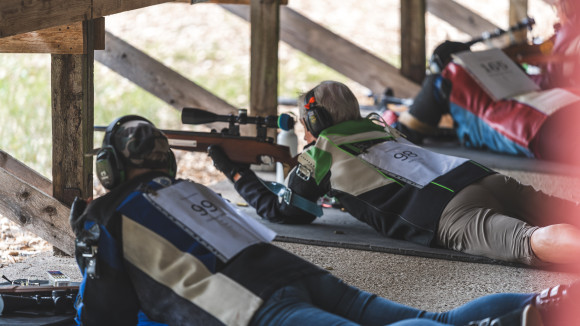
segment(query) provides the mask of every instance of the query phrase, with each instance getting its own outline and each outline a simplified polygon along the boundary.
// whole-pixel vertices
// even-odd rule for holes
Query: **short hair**
[[[345,84],[334,81],[323,81],[311,90],[317,103],[325,108],[332,118],[333,124],[338,124],[345,121],[361,119],[360,107],[358,101],[353,93]],[[303,104],[305,96],[310,91],[300,95],[299,100],[299,111],[301,120],[306,116],[306,109]]]

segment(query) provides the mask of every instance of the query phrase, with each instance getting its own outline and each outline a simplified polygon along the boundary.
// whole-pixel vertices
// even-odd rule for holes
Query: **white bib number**
[[[182,181],[174,185],[160,190],[153,194],[147,194],[146,197],[153,205],[184,230],[205,246],[222,260],[227,261],[247,247],[260,242],[271,242],[277,234],[251,217],[245,215],[220,196],[210,189],[202,185],[188,181]]]
[[[395,141],[386,141],[372,147],[365,153],[359,155],[360,158],[374,166],[386,174],[396,179],[420,188],[424,187],[439,176],[443,175],[467,161],[468,159],[445,155],[432,152],[415,145],[402,138],[399,138]]]

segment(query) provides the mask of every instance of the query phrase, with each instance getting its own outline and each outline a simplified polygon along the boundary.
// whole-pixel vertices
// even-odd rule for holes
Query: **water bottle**
[[[297,136],[294,131],[294,128],[291,128],[288,130],[281,129],[277,137],[277,144],[287,146],[289,147],[291,156],[296,156],[297,154],[298,141]],[[284,171],[282,163],[277,162],[276,165],[276,182],[283,183],[285,178]]]

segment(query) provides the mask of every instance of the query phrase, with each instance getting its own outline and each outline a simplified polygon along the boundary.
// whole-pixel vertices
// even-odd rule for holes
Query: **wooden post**
[[[65,204],[70,205],[76,196],[87,198],[92,197],[92,157],[85,155],[93,149],[94,99],[94,86],[93,82],[94,68],[94,29],[93,20],[83,21],[83,32],[86,50],[84,54],[53,54],[51,65],[52,124],[53,140],[53,170],[53,196]]]
[[[278,64],[278,50],[280,22],[279,15],[279,0],[251,0],[251,49],[250,104],[249,115],[265,116],[277,114]]]
[[[528,0],[510,0],[509,15],[509,26],[516,24],[528,16]],[[513,41],[517,43],[522,43],[527,41],[527,29],[522,29],[524,30],[517,31],[513,33]]]
[[[425,35],[426,25],[425,21],[426,5],[426,0],[400,0],[401,8],[401,74],[406,77],[417,83],[421,83],[425,77],[426,61],[426,54]]]

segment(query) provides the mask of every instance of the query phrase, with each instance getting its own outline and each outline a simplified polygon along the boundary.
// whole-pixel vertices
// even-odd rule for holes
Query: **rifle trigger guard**
[[[87,258],[92,258],[96,256],[98,250],[98,246],[92,245],[94,246],[90,246],[90,250],[86,250],[86,251],[82,253],[82,257]]]
[[[307,181],[310,179],[311,173],[310,169],[305,166],[299,163],[296,169],[296,175],[305,181]]]
[[[283,195],[282,196],[283,201],[288,205],[291,205],[292,195],[292,190],[288,188],[287,188]]]

